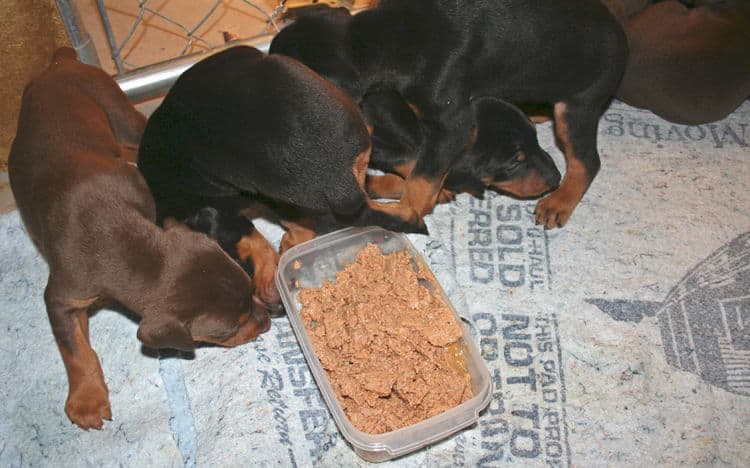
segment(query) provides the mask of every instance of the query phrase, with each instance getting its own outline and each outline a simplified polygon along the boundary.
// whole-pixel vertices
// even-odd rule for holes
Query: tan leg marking
[[[108,395],[108,391],[98,357],[91,347],[88,336],[88,311],[74,307],[70,318],[73,322],[73,331],[74,335],[71,340],[73,344],[73,349],[58,345],[67,372],[69,384],[69,391],[64,411],[75,424],[84,429],[101,429],[103,425],[103,420],[112,420],[112,414]],[[84,300],[74,302],[91,304],[93,301]]]
[[[406,181],[409,177],[417,161],[410,161],[406,163],[392,167],[393,174],[386,174],[382,176],[369,176],[367,182],[367,188],[368,192],[379,198],[385,198],[400,199],[405,191]]]
[[[372,148],[371,146],[364,151],[355,157],[353,166],[352,170],[357,183],[362,189],[364,192],[366,189],[366,180],[367,176],[366,171],[368,167]]]
[[[283,224],[287,231],[282,238],[280,248],[280,253],[284,252],[290,248],[303,242],[313,239],[317,234],[312,228],[302,223],[284,222]]]
[[[276,304],[280,303],[280,297],[275,284],[275,275],[279,259],[279,255],[273,248],[266,238],[255,228],[250,234],[242,237],[236,246],[238,257],[242,260],[246,260],[250,259],[253,264],[254,272],[253,282],[255,287],[255,294],[263,303],[270,304]]]
[[[382,175],[368,175],[366,179],[366,189],[368,194],[375,198],[379,198],[400,199],[404,190],[405,183],[405,179],[395,174],[386,174]]]
[[[391,170],[405,179],[410,176],[413,169],[416,164],[416,161],[412,161],[393,167]]]
[[[566,224],[575,208],[582,198],[588,186],[589,176],[584,165],[575,157],[565,118],[566,106],[563,102],[554,105],[555,123],[555,134],[562,145],[566,161],[566,172],[559,188],[543,199],[537,205],[535,211],[537,224],[541,224],[548,228],[561,227]]]
[[[432,211],[435,205],[445,177],[444,175],[442,180],[434,181],[421,177],[407,178],[404,192],[400,202],[414,211],[414,217],[409,219],[409,221],[416,222],[424,216]]]
[[[411,207],[400,202],[380,202],[372,200],[368,200],[369,207],[374,210],[384,212],[400,219],[408,221],[416,224],[419,219],[414,211]]]
[[[385,174],[381,176],[367,176],[367,192],[372,196],[377,198],[400,199],[403,195],[405,189],[406,179],[411,173],[415,165],[413,161],[392,168],[395,174]],[[455,199],[456,192],[443,188],[441,188],[436,198],[436,203],[447,203]]]

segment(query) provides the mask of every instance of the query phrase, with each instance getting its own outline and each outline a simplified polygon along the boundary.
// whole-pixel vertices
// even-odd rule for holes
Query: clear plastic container
[[[348,228],[325,235],[291,248],[282,255],[277,271],[276,282],[290,321],[315,380],[339,430],[361,458],[373,462],[389,460],[406,454],[443,439],[476,422],[480,412],[489,404],[493,391],[491,375],[472,337],[467,325],[463,323],[463,342],[466,352],[467,365],[471,378],[474,397],[445,412],[404,428],[381,434],[369,434],[355,428],[342,409],[318,359],[300,317],[300,303],[297,298],[299,290],[308,287],[320,287],[324,280],[335,280],[336,274],[354,261],[357,253],[370,242],[376,244],[384,254],[405,250],[419,263],[429,266],[405,235],[374,227],[363,228]],[[459,320],[460,316],[439,284],[435,292],[439,293]]]

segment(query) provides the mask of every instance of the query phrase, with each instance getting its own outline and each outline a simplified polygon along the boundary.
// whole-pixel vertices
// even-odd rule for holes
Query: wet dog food
[[[358,253],[356,261],[337,274],[336,281],[327,281],[319,288],[307,288],[300,291],[298,297],[302,306],[301,317],[316,353],[341,406],[354,426],[365,433],[380,434],[408,426],[443,412],[471,398],[471,379],[466,367],[461,324],[436,291],[436,280],[428,269],[415,263],[406,251],[383,255],[376,245],[369,244]]]

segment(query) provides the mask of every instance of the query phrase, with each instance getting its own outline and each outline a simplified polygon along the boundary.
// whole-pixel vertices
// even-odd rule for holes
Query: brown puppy
[[[148,347],[193,350],[197,341],[233,346],[249,341],[270,327],[267,313],[253,302],[253,285],[244,271],[211,240],[175,222],[165,223],[165,231],[155,225],[155,206],[149,191],[137,168],[123,159],[124,147],[136,146],[146,119],[136,111],[114,81],[103,71],[77,62],[75,50],[63,47],[54,54],[52,64],[25,88],[16,136],[9,159],[9,176],[15,199],[28,233],[49,265],[50,274],[44,296],[50,323],[68,374],[69,392],[65,408],[68,417],[81,428],[102,428],[103,419],[112,419],[108,393],[99,360],[88,339],[88,311],[108,303],[118,303],[141,317],[137,337]]]
[[[670,121],[689,125],[710,122],[724,118],[750,96],[750,0],[714,0],[678,1],[670,0],[656,3],[627,19],[626,30],[630,47],[630,54],[625,73],[616,97],[631,105],[649,110]]]

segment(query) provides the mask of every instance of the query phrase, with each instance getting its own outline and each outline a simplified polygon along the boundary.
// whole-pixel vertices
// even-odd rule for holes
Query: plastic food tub
[[[377,245],[384,254],[400,251],[407,251],[417,263],[430,267],[405,235],[374,227],[364,228],[348,228],[325,235],[291,248],[281,256],[276,276],[276,283],[293,329],[315,380],[339,430],[361,458],[373,462],[389,460],[406,454],[443,439],[476,422],[481,411],[488,405],[493,392],[491,375],[465,323],[463,321],[463,342],[468,371],[471,377],[473,397],[450,410],[409,426],[382,434],[369,434],[355,428],[342,409],[318,359],[300,316],[301,305],[296,296],[301,288],[320,287],[325,280],[335,280],[336,274],[354,261],[358,252],[369,243]],[[445,302],[460,321],[460,316],[441,287],[437,285],[435,292],[440,294]]]

